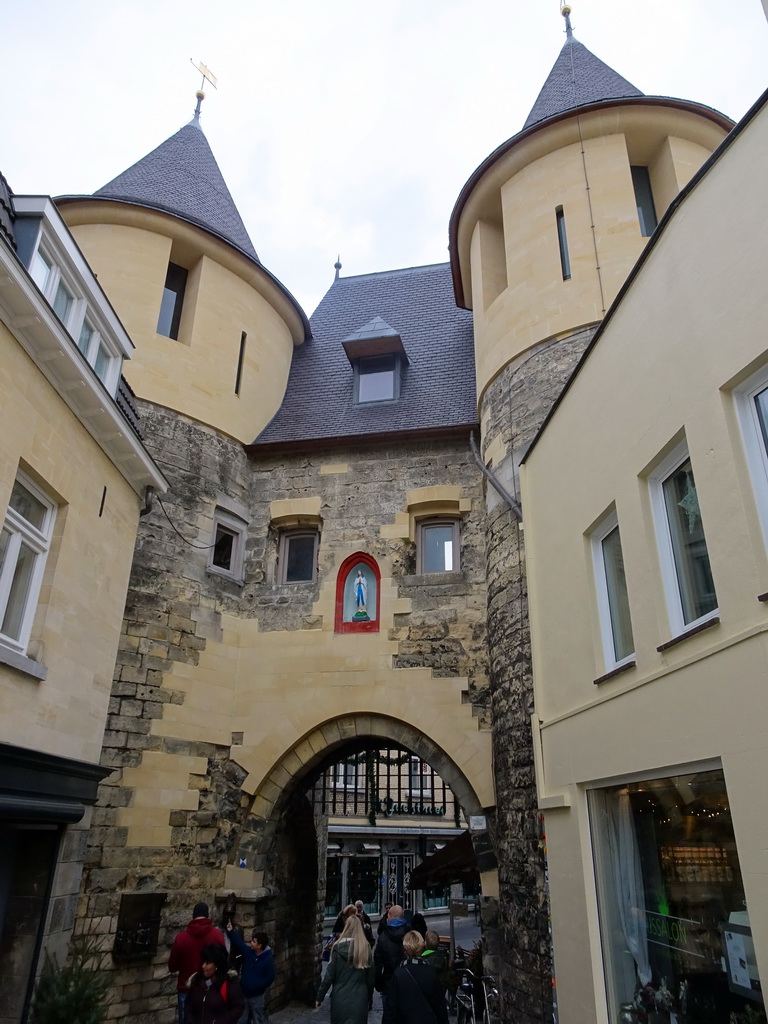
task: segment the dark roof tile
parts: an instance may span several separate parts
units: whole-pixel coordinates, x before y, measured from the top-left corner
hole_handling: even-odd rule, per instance
[[[477,422],[472,313],[455,307],[448,263],[347,278],[336,280],[310,319],[313,337],[295,350],[287,387],[281,408],[256,441],[255,446],[455,427]],[[353,392],[354,374],[341,342],[378,317],[401,336],[410,364],[403,366],[399,399],[389,402],[355,405]]]

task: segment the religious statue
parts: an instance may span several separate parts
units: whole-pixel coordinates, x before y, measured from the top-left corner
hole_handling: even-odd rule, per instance
[[[356,610],[356,619],[364,616],[367,618],[366,604],[367,600],[367,581],[361,569],[358,569],[354,583],[354,591]]]

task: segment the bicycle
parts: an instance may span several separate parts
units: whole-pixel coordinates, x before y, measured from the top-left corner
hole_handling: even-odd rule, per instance
[[[456,965],[455,969],[461,975],[455,995],[457,1007],[457,1024],[491,1024],[490,1003],[489,998],[496,998],[498,994],[493,977],[489,975],[484,975],[478,978],[470,969],[462,965]]]

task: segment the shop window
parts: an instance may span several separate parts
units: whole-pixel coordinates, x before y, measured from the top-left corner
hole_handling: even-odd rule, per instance
[[[598,901],[610,1024],[633,1022],[717,1021],[765,1019],[747,1014],[747,1007],[763,1007],[741,871],[723,773],[717,769],[621,785],[593,791],[589,800],[598,884]]]
[[[178,338],[188,273],[186,269],[173,262],[169,262],[163,291],[156,332],[174,340]]]
[[[316,530],[286,531],[281,534],[278,564],[279,583],[287,583],[312,582],[316,577],[318,541],[320,536]]]
[[[243,579],[245,539],[247,524],[237,516],[218,507],[214,512],[213,541],[210,551],[208,567],[210,571],[239,581]]]
[[[698,625],[717,614],[717,602],[692,465],[686,446],[682,445],[669,455],[650,479],[652,500],[660,550],[662,575],[673,635],[681,633],[684,629]]]
[[[167,898],[167,893],[144,893],[140,894],[122,894],[113,949],[113,958],[118,962],[141,960],[150,960],[157,954],[161,909]]]
[[[355,365],[356,403],[360,404],[395,400],[399,394],[399,358],[395,353],[358,359]]]
[[[644,166],[631,166],[631,172],[641,235],[646,238],[652,234],[658,224],[653,198],[648,167]]]
[[[22,653],[26,650],[42,581],[44,567],[51,540],[56,507],[30,479],[20,472],[15,480],[0,537],[0,643]]]
[[[606,669],[611,669],[631,662],[634,657],[634,645],[622,548],[616,512],[606,518],[592,535],[592,548],[594,561],[598,608]]]
[[[334,853],[333,855],[329,854],[326,861],[326,880],[324,917],[334,917],[338,915],[344,905],[342,901],[342,885],[343,881],[342,870],[342,857]]]
[[[459,570],[459,559],[460,543],[459,522],[456,518],[442,520],[426,520],[418,522],[417,535],[417,573],[421,574]]]

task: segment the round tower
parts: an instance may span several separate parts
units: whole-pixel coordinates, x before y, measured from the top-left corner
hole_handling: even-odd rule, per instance
[[[245,443],[251,443],[273,417],[284,394],[294,346],[302,343],[309,331],[307,318],[288,290],[261,264],[199,123],[199,103],[194,118],[182,129],[91,196],[67,196],[56,200],[63,216],[100,279],[136,346],[135,356],[126,367],[126,377],[139,398],[176,411]]]
[[[505,1020],[551,1021],[553,967],[549,951],[544,820],[536,798],[531,721],[533,706],[523,529],[513,505],[520,501],[515,470],[611,302],[620,291],[649,236],[678,193],[728,133],[733,122],[710,108],[686,101],[644,95],[573,38],[569,7],[563,7],[567,39],[521,131],[494,151],[473,173],[457,200],[450,222],[450,257],[457,304],[473,311],[478,403],[483,457],[500,486],[487,486],[488,625],[497,818],[497,851],[500,868],[499,920],[502,949],[500,968]]]

